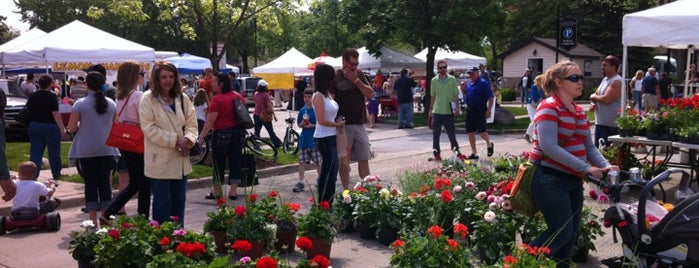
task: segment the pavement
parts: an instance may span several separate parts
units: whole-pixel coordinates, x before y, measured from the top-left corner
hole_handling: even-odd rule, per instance
[[[332,247],[333,267],[387,267],[393,251],[373,240],[362,240],[355,234],[339,234]],[[187,228],[202,231],[203,222],[206,220],[205,211],[214,211],[215,207],[211,202],[206,202],[203,197],[211,186],[211,179],[209,178],[191,179],[188,184],[188,194],[185,224]],[[429,165],[425,161],[431,154],[431,149],[427,147],[419,150],[408,150],[402,151],[398,148],[393,148],[390,153],[379,153],[370,161],[373,171],[382,172],[382,169],[393,168],[390,172],[397,174],[410,167],[405,164]],[[86,219],[87,215],[78,212],[78,208],[84,205],[83,184],[61,181],[54,197],[60,198],[63,202],[59,210],[63,215],[65,210],[68,216],[63,216],[63,229],[78,229],[71,225]],[[275,189],[291,195],[291,189],[296,181],[297,165],[287,165],[258,170],[261,183],[255,190],[257,192]],[[394,125],[379,121],[379,127],[369,129],[372,148],[398,147],[391,141],[400,135],[424,139],[430,136],[431,131],[425,127],[419,127],[408,131],[395,129]],[[600,259],[621,255],[621,246],[612,242],[611,230],[605,228],[606,235],[596,240],[597,251],[591,253],[589,262],[577,267],[601,267]],[[512,153],[516,155],[530,146],[521,137],[522,130],[513,130],[513,134],[491,135],[492,139],[496,142],[496,154]],[[49,264],[57,265],[62,263],[75,264],[67,253],[66,237],[62,236],[57,244],[47,248],[60,257],[60,262],[52,259]],[[44,267],[2,261],[3,253],[9,249],[8,244],[3,242],[0,246],[0,267]],[[0,215],[8,215],[11,202],[0,202]],[[312,195],[308,187],[305,191],[291,197],[300,200],[305,200]],[[293,264],[304,256],[298,252],[288,255],[282,255],[282,258],[289,258]],[[598,204],[587,199],[586,205],[594,207],[599,212],[609,204]],[[275,123],[276,132],[281,133],[287,125],[281,120]],[[49,170],[42,170],[40,180],[51,178]],[[62,174],[77,174],[75,168],[64,168]],[[131,213],[135,212],[135,202],[128,202],[127,211]],[[59,239],[48,237],[66,235],[62,229],[58,234],[43,234],[49,239]],[[467,140],[461,128],[458,138],[463,144]],[[18,248],[14,254],[24,254],[27,258],[32,256]],[[287,111],[277,111],[278,118],[285,118]],[[352,173],[356,175],[356,162],[352,167]],[[314,168],[307,168],[307,172],[315,173]],[[391,182],[398,185],[397,178]],[[73,213],[78,218],[69,218]],[[239,189],[239,193],[249,191]]]

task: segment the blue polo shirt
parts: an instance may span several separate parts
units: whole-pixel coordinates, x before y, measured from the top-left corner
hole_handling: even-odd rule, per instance
[[[301,133],[299,139],[299,148],[304,149],[315,149],[315,144],[313,136],[316,128],[302,128]],[[314,110],[310,107],[305,106],[301,108],[297,117],[297,124],[301,123],[303,119],[303,115],[307,113],[309,116],[309,120],[311,124],[316,124],[316,118]]]
[[[466,89],[466,103],[470,109],[481,109],[485,110],[487,108],[487,104],[488,100],[494,96],[491,89],[489,82],[479,77],[476,81],[471,82]]]

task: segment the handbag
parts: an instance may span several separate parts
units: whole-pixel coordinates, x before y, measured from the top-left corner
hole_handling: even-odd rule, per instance
[[[113,124],[106,141],[106,145],[118,148],[121,150],[142,154],[144,153],[144,135],[140,125],[135,125],[117,121],[116,120]],[[131,94],[129,94],[122,107],[117,115],[118,119],[123,110],[129,102]]]
[[[539,211],[534,201],[531,185],[534,174],[539,165],[536,163],[527,162],[522,163],[519,167],[517,175],[512,187],[510,194],[510,201],[514,211],[526,216],[532,217]]]
[[[253,127],[254,125],[252,118],[251,118],[247,108],[245,104],[243,104],[238,98],[234,99],[234,108],[235,112],[236,120],[238,124],[238,127],[245,129],[249,129]]]

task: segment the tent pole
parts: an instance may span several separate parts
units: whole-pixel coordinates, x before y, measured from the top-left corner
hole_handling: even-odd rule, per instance
[[[622,93],[621,104],[622,109],[621,110],[621,117],[625,114],[627,98],[628,94],[627,93],[626,80],[628,60],[628,54],[627,47],[625,44],[623,47],[623,57],[622,72],[622,76],[623,82],[621,88]]]
[[[690,73],[689,75],[690,66],[692,61],[692,57],[691,57],[693,53],[694,47],[693,45],[689,45],[687,49],[687,59],[685,75],[685,80],[683,91],[683,97],[686,97],[688,92],[688,87],[690,82],[689,79]]]

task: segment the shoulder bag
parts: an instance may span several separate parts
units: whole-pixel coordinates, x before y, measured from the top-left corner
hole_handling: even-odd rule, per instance
[[[252,118],[251,118],[246,105],[241,101],[237,98],[234,98],[234,99],[233,103],[235,112],[236,120],[237,123],[239,128],[248,129],[252,128],[254,125]]]
[[[532,217],[539,211],[534,201],[531,186],[534,174],[539,165],[538,163],[533,163],[528,161],[523,163],[519,166],[517,175],[512,187],[510,194],[510,200],[513,210],[526,216]]]
[[[272,106],[268,103],[266,107],[262,109],[259,116],[260,120],[264,122],[270,122],[272,121],[274,116],[274,112]]]
[[[142,154],[144,153],[144,135],[139,123],[135,125],[118,121],[120,115],[129,102],[132,92],[129,95],[125,101],[124,104],[117,115],[117,120],[113,124],[106,141],[106,145],[118,148],[122,150]]]

